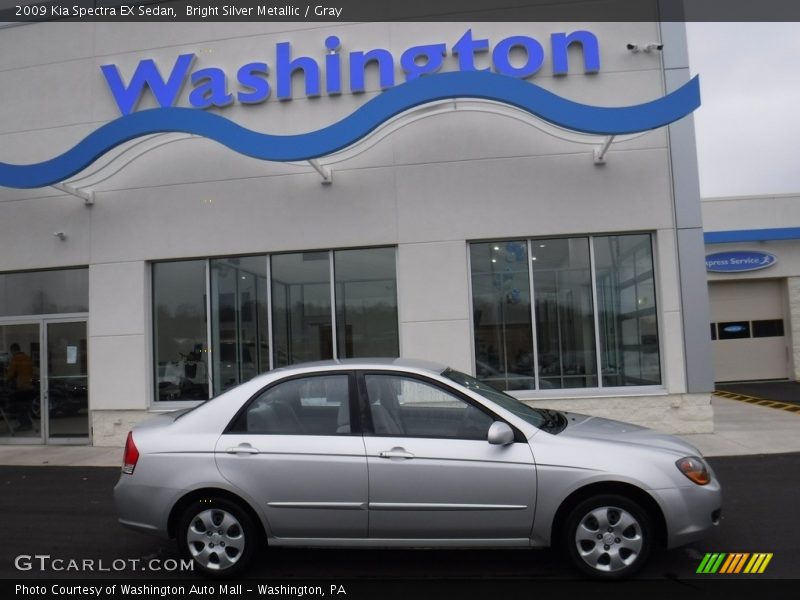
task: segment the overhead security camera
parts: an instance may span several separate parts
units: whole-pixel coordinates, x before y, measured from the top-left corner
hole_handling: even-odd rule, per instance
[[[661,51],[663,48],[663,44],[653,42],[645,45],[643,47],[638,44],[634,43],[628,43],[626,46],[629,51],[636,53],[643,50],[645,52],[649,53],[655,51]]]

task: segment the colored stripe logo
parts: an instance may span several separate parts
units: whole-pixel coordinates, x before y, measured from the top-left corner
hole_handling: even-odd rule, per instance
[[[764,573],[773,556],[773,553],[706,553],[696,571],[699,574],[760,574]]]
[[[179,132],[197,135],[216,141],[241,154],[258,159],[282,162],[307,160],[328,155],[353,145],[385,122],[410,109],[433,102],[458,98],[484,99],[512,106],[560,127],[589,134],[616,135],[641,132],[665,126],[691,113],[700,105],[699,81],[697,76],[676,90],[658,99],[638,105],[619,107],[594,106],[573,102],[526,81],[494,73],[477,71],[461,71],[427,76],[409,81],[378,95],[338,122],[311,132],[292,135],[272,135],[247,129],[219,115],[196,109],[171,107],[145,110],[121,117],[102,126],[69,150],[49,160],[35,164],[19,165],[0,162],[0,185],[17,188],[36,188],[64,181],[119,145],[139,137],[156,133]]]

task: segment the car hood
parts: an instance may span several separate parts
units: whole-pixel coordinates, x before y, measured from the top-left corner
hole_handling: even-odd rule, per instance
[[[568,421],[566,428],[557,435],[566,437],[592,439],[669,450],[682,455],[700,455],[699,451],[692,445],[674,436],[658,432],[654,430],[633,424],[609,419],[568,412],[563,412]]]

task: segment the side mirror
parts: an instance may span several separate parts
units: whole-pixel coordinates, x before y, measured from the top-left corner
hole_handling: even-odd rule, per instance
[[[513,443],[514,439],[514,433],[510,426],[504,422],[496,421],[490,427],[488,431],[488,443],[495,445],[507,445]]]

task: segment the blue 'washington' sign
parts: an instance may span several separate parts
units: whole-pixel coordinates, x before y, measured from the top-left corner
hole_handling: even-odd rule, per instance
[[[155,133],[177,132],[203,136],[251,158],[282,162],[308,160],[323,157],[353,145],[387,121],[404,112],[429,103],[460,98],[482,99],[506,104],[565,129],[606,136],[636,133],[663,127],[691,113],[701,104],[698,77],[663,97],[642,104],[619,107],[594,106],[570,101],[527,80],[545,64],[545,46],[530,36],[510,36],[492,46],[488,39],[475,38],[469,29],[449,48],[444,42],[411,47],[401,53],[399,62],[405,80],[399,83],[395,79],[396,59],[386,48],[341,53],[342,40],[333,35],[324,40],[325,59],[293,55],[289,42],[277,43],[274,71],[264,62],[246,62],[230,77],[222,68],[193,68],[197,57],[191,53],[179,55],[165,77],[152,59],[143,59],[127,77],[116,65],[101,65],[101,71],[122,116],[103,125],[64,153],[41,163],[20,165],[0,162],[0,186],[35,189],[68,179],[114,148],[130,140]],[[337,96],[348,86],[351,93],[364,93],[367,67],[376,71],[382,91],[343,119],[313,132],[289,135],[275,135],[247,129],[221,115],[205,110],[235,104],[262,104],[274,92],[278,100],[287,101],[293,97],[292,76],[301,73],[307,98],[323,95],[322,76],[324,71],[324,95]],[[549,47],[553,74],[559,76],[569,72],[570,48],[581,51],[583,73],[597,73],[601,67],[597,36],[588,31],[551,34]],[[137,106],[144,95],[154,98],[159,107],[137,111]],[[457,72],[440,72],[449,52],[457,62]],[[343,77],[342,63],[346,61],[350,78]],[[179,102],[188,103],[192,108],[176,107]],[[512,64],[512,55],[525,58]],[[188,86],[188,99],[181,95]]]
[[[708,272],[729,273],[735,273],[759,270],[767,268],[774,265],[777,260],[775,256],[771,254],[757,251],[730,251],[714,253],[706,256],[706,267]]]

